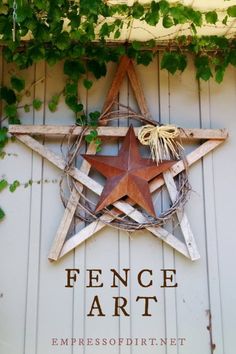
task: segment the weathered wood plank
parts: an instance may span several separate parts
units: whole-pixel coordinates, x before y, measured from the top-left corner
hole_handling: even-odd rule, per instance
[[[150,115],[150,114],[145,97],[143,91],[140,81],[135,70],[133,61],[131,61],[127,71],[130,82],[133,89],[134,94],[138,103],[138,105],[142,114],[145,118],[151,118]]]
[[[79,232],[67,241],[66,242],[63,247],[60,256],[60,258],[86,240],[90,237],[96,232],[102,229],[102,228],[107,225],[100,221],[95,221]],[[174,236],[166,230],[159,226],[157,227],[147,227],[147,230],[151,232],[155,236],[163,240],[169,245],[177,250],[185,256],[189,258],[189,254],[186,245],[180,241]],[[147,221],[143,214],[130,205],[123,202],[115,202],[113,205],[120,210],[126,210],[130,218],[140,223]],[[105,214],[100,220],[108,222],[114,219],[110,216]]]
[[[178,257],[172,254],[174,268],[177,270],[179,287],[175,290],[175,296],[171,297],[171,292],[166,290],[167,313],[167,336],[172,333],[183,336],[188,339],[186,345],[177,347],[176,350],[167,350],[167,354],[198,354],[199,352],[210,353],[209,338],[207,328],[207,321],[206,310],[209,305],[207,283],[207,276],[205,244],[204,216],[202,198],[202,161],[199,161],[196,166],[190,167],[189,180],[193,189],[190,199],[186,205],[185,209],[191,221],[191,226],[194,232],[201,255],[200,261],[191,263],[186,261],[183,257]],[[174,77],[170,74],[168,78],[169,86],[169,111],[169,122],[178,124],[183,127],[190,127],[201,128],[201,118],[199,114],[199,98],[198,83],[195,79],[195,70],[192,61],[188,68],[183,74]],[[175,230],[175,235],[181,235],[181,231],[178,226]],[[194,323],[195,331],[193,335],[191,324]],[[172,324],[173,320],[173,312],[176,320],[176,324]],[[162,80],[160,84],[161,89],[165,84]],[[222,125],[212,125],[212,127],[222,127]],[[214,152],[214,155],[218,155],[220,151]],[[226,147],[221,146],[222,150]]]
[[[61,170],[64,171],[66,168],[66,163],[62,157],[49,150],[46,146],[44,146],[31,137],[27,135],[21,135],[16,138],[29,147],[34,151],[38,153]],[[76,180],[95,192],[96,194],[100,195],[102,191],[103,187],[78,169],[73,167],[66,172]]]
[[[73,136],[77,136],[82,133],[83,128],[79,126],[77,127],[72,126],[40,125],[9,125],[9,132],[14,135],[19,134],[45,135],[49,136],[54,135],[62,136],[70,134]],[[185,140],[196,140],[200,139],[204,140],[211,139],[218,139],[223,140],[227,139],[228,135],[227,130],[223,129],[180,129],[180,139]],[[123,137],[126,135],[128,128],[126,127],[102,127],[97,128],[99,136],[104,138],[115,137]],[[137,137],[139,128],[134,128],[135,133]],[[90,134],[90,130],[88,129],[85,134],[86,135]]]
[[[122,57],[115,75],[114,79],[110,88],[104,104],[103,106],[102,113],[108,113],[109,111],[112,107],[118,95],[120,87],[124,79],[124,77],[131,62],[130,58],[126,57],[128,56],[124,56]]]
[[[31,187],[31,203],[29,216],[30,220],[29,231],[28,271],[27,300],[26,305],[25,332],[25,348],[24,350],[25,354],[35,354],[37,351],[37,330],[38,312],[39,290],[40,258],[40,253],[42,230],[41,231],[42,223],[42,219],[41,215],[42,207],[42,184],[33,183]],[[43,168],[42,157],[36,153],[32,153],[32,166],[31,179],[32,181],[41,180],[43,173]],[[34,93],[34,97],[44,101],[45,88],[46,84],[46,79],[39,84],[35,86]],[[35,72],[34,80],[37,81],[43,77],[45,77],[45,64],[42,62],[35,64]],[[32,117],[32,122],[36,124],[43,124],[45,117],[45,111],[43,109],[34,112],[34,117]],[[25,160],[25,165],[27,166],[29,162]]]
[[[38,264],[39,270],[36,277],[38,284],[37,313],[36,332],[37,336],[36,341],[36,352],[31,351],[32,354],[41,353],[47,353],[50,346],[51,333],[56,333],[61,336],[65,333],[72,334],[73,329],[73,325],[71,316],[73,308],[73,294],[69,291],[62,291],[64,280],[62,277],[66,268],[73,268],[73,257],[64,259],[54,267],[47,260],[47,255],[62,213],[63,209],[60,196],[58,183],[60,179],[61,172],[47,161],[45,159],[42,163],[41,201],[42,199],[41,212],[38,216],[38,223],[40,218],[40,242],[38,250],[39,258],[35,260]],[[43,97],[44,107],[40,112],[44,113],[44,125],[50,122],[54,125],[59,118],[67,115],[67,120],[71,125],[74,120],[73,114],[69,112],[66,106],[60,101],[58,107],[58,116],[56,117],[48,108],[47,104],[53,95],[63,90],[64,80],[61,74],[64,66],[60,63],[50,67],[44,62],[45,68],[45,89]],[[51,141],[46,136],[44,142],[46,149],[51,149],[60,155],[61,151],[60,146],[56,140]],[[63,348],[63,354],[70,354],[72,349],[68,346]],[[33,232],[32,237],[32,242],[35,242],[37,236]],[[55,179],[55,183],[44,183],[45,179],[51,181]],[[29,335],[32,330],[29,326]],[[34,263],[30,267],[36,267]],[[32,224],[32,232],[34,225]]]
[[[205,101],[203,84],[201,86],[202,102],[205,106],[202,111],[203,117],[203,127],[225,125],[229,129],[230,135],[230,140],[225,146],[203,163],[204,173],[205,213],[207,238],[206,245],[208,268],[208,279],[211,311],[212,315],[212,340],[216,347],[213,354],[222,354],[220,353],[234,354],[235,350],[235,332],[236,306],[234,306],[236,298],[236,282],[235,271],[236,261],[235,252],[236,248],[235,225],[235,210],[236,190],[235,186],[236,166],[235,160],[236,142],[236,122],[235,118],[236,96],[236,69],[230,66],[227,71],[222,84],[218,85],[212,80],[207,88],[209,95],[209,103]]]
[[[48,258],[53,261],[57,260],[59,256],[61,250],[67,236],[67,234],[74,216],[80,197],[80,193],[78,193],[83,191],[83,185],[77,182],[77,188],[73,188],[69,199],[62,219],[60,224],[54,241],[49,254]],[[84,174],[89,174],[90,166],[84,159],[80,169]],[[88,148],[87,153],[90,154],[96,154],[96,145],[91,143]]]
[[[210,153],[204,161],[202,166],[204,175],[202,196],[205,218],[205,225],[206,258],[208,273],[209,304],[208,319],[211,314],[211,328],[209,328],[209,340],[216,345],[214,352],[215,354],[227,353],[231,351],[225,348],[224,342],[225,340],[223,332],[224,328],[223,322],[222,305],[222,280],[225,276],[220,266],[219,241],[219,231],[217,225],[218,219],[220,219],[216,210],[216,202],[218,190],[215,180],[219,174],[219,169],[217,173],[216,161],[221,159],[218,155],[215,157]],[[223,111],[222,101],[218,99],[218,93],[214,96],[214,85],[212,85],[208,82],[203,82],[201,81],[199,85],[200,87],[200,108],[202,127],[207,128],[211,126],[212,122],[212,116],[214,116],[214,122],[216,118],[213,110],[217,110],[217,116],[222,108]],[[235,94],[235,89],[232,94],[232,89],[220,95],[225,98],[223,105],[228,105],[227,114],[230,118],[230,93],[234,98]],[[226,209],[228,203],[222,202],[222,198],[220,198],[220,206],[225,205]],[[227,233],[228,222],[226,228],[222,234],[223,239]],[[224,147],[225,151],[225,158],[227,155],[227,147]],[[222,160],[224,167],[224,174],[227,168]],[[222,185],[225,194],[227,187]],[[229,275],[229,269],[227,266],[227,278]],[[232,309],[231,307],[230,318],[232,315]],[[224,258],[230,257],[229,254]],[[227,75],[225,80],[228,80]],[[229,184],[229,189],[231,188]]]
[[[179,223],[180,227],[182,231],[185,241],[191,260],[196,260],[200,258],[200,257],[196,243],[185,211],[178,211],[178,209],[176,213]],[[167,171],[163,173],[163,177],[172,203],[174,203],[178,195],[178,193],[176,185],[173,177],[171,173],[172,172]]]
[[[209,140],[204,143],[197,148],[186,156],[186,160],[189,167],[190,166],[196,162],[210,152],[220,145],[223,142],[220,140]],[[174,177],[184,170],[185,166],[182,160],[177,162],[173,165],[171,169],[172,175]],[[157,178],[153,180],[150,184],[150,189],[152,193],[154,191],[161,187],[165,183],[163,177],[157,177]]]
[[[29,236],[31,204],[31,188],[24,189],[21,185],[14,194],[14,196],[9,195],[8,188],[2,191],[0,195],[0,206],[4,211],[6,215],[3,221],[0,222],[0,353],[9,353],[14,354],[25,353],[25,324],[26,310],[28,306],[27,299],[28,282]],[[0,179],[5,178],[11,183],[15,180],[19,180],[20,184],[32,179],[32,153],[23,146],[18,146],[10,141],[3,149],[6,153],[5,158],[0,159]],[[3,66],[1,65],[2,61],[0,56],[0,85],[9,87],[11,76],[15,69],[15,65],[4,62]],[[29,86],[32,74],[33,76],[34,65],[28,71],[25,84]],[[27,102],[25,97],[21,99],[23,105]],[[35,232],[35,237],[37,237],[37,226]],[[34,334],[34,330],[32,330],[32,337]],[[5,114],[0,117],[5,118]],[[2,24],[2,17],[0,21]],[[33,353],[33,346],[31,352]]]
[[[159,110],[160,124],[173,124],[173,120],[171,118],[171,104],[172,106],[171,97],[170,76],[167,71],[161,69],[161,55],[159,52],[158,59],[158,79],[159,83],[158,88]],[[173,291],[169,291],[164,288],[164,303],[165,333],[164,337],[174,336],[178,336],[177,311],[178,311],[176,303],[176,295],[177,289],[173,289]],[[170,267],[168,268],[176,269],[176,260],[177,256],[175,250],[168,247],[163,242],[162,246],[163,268]],[[170,202],[168,195],[164,190],[161,194],[161,203],[160,208],[163,210],[169,208]],[[167,347],[165,350],[165,354],[177,354],[178,348],[173,348]],[[170,232],[176,232],[175,226],[171,221],[166,226]],[[184,257],[180,257],[181,259]],[[179,271],[177,268],[177,272]]]

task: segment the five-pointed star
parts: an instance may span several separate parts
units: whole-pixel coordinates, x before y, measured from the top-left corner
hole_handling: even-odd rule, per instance
[[[138,146],[133,127],[130,126],[121,148],[119,152],[118,156],[104,156],[82,155],[94,168],[107,178],[102,194],[96,207],[95,212],[99,211],[125,196],[129,196],[132,200],[143,208],[151,215],[155,217],[155,212],[152,200],[148,182],[171,167],[176,161],[168,160],[164,161],[158,165],[150,159],[142,158],[138,150]]]

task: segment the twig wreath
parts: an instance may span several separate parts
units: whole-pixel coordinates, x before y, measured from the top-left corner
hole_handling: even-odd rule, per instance
[[[89,223],[100,220],[101,215],[105,212],[112,217],[112,222],[108,222],[110,226],[131,232],[132,231],[138,230],[157,225],[162,225],[169,220],[172,220],[177,211],[182,211],[188,199],[191,188],[188,180],[187,169],[188,171],[187,163],[182,145],[178,140],[179,136],[179,129],[174,126],[169,126],[161,125],[151,119],[147,119],[143,116],[137,114],[127,107],[128,112],[119,112],[117,117],[117,111],[113,111],[102,115],[102,119],[108,122],[112,120],[133,118],[141,123],[148,123],[140,127],[138,135],[138,139],[142,145],[149,146],[152,159],[158,163],[165,159],[174,159],[177,161],[181,158],[184,162],[186,167],[177,177],[178,194],[175,200],[169,208],[155,217],[149,215],[144,211],[139,208],[140,212],[144,215],[146,221],[141,223],[129,220],[128,215],[118,213],[116,210],[106,207],[101,213],[95,213],[94,210],[96,204],[86,196],[86,190],[80,191],[74,179],[67,175],[66,171],[76,164],[76,160],[83,144],[83,136],[89,127],[84,127],[80,135],[72,143],[72,133],[76,126],[72,127],[70,133],[63,139],[63,144],[67,141],[66,167],[60,183],[61,198],[65,208],[69,200],[66,199],[63,184],[64,179],[66,178],[70,193],[74,187],[79,194],[80,198],[75,215],[80,220]],[[101,221],[107,224],[106,220]]]

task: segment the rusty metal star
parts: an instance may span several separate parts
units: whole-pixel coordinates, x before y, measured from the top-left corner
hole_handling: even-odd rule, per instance
[[[153,204],[148,182],[171,167],[176,161],[172,160],[166,160],[158,165],[151,159],[142,158],[139,152],[137,140],[132,126],[130,126],[121,148],[117,156],[106,156],[82,155],[94,168],[107,178],[107,180],[100,198],[96,207],[95,212],[99,211],[125,196],[129,196],[133,201],[147,211],[151,215],[155,217],[156,216]]]

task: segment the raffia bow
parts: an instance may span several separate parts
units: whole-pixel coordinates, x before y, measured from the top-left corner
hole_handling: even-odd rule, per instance
[[[177,141],[175,140],[180,134],[179,130],[176,126],[172,125],[155,126],[151,125],[145,125],[139,130],[138,134],[138,138],[141,144],[150,146],[152,158],[154,160],[156,160],[157,164],[161,161],[165,159],[169,159],[172,157],[178,159],[180,158],[180,149],[183,149],[182,145]]]

